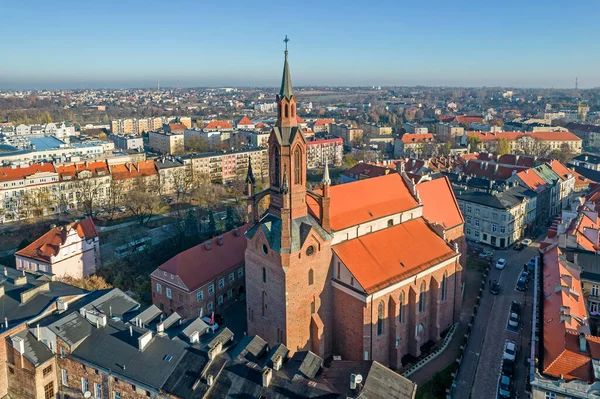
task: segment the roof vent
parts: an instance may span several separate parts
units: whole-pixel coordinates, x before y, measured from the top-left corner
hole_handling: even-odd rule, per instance
[[[358,374],[351,374],[350,379],[350,389],[353,391],[358,389],[363,380],[362,375]]]
[[[219,246],[223,246],[224,244],[223,240],[223,236],[222,235],[217,237],[217,242]]]
[[[208,375],[207,380],[207,384],[208,386],[212,386],[214,382],[214,378],[213,375]]]
[[[234,231],[234,235],[237,237],[241,236],[240,235],[240,230],[239,228],[235,228]]]
[[[209,240],[204,243],[206,250],[210,251],[211,249],[211,241]]]

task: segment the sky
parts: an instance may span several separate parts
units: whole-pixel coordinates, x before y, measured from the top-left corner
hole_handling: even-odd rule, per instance
[[[159,79],[162,87],[179,86],[276,86],[280,84],[285,34],[289,36],[289,58],[294,86],[325,85],[343,86],[386,85],[548,87],[571,88],[578,76],[579,88],[600,87],[600,1],[526,0],[481,1],[439,0],[410,1],[388,0],[384,1],[324,0],[287,1],[196,0],[44,1],[0,0],[0,89],[33,88],[98,88],[155,87]]]

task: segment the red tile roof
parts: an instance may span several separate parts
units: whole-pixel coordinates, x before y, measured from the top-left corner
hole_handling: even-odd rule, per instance
[[[56,167],[56,171],[59,173],[61,177],[69,175],[75,177],[77,172],[85,170],[90,170],[96,177],[100,171],[101,174],[103,172],[108,173],[108,167],[106,161],[96,161],[94,162],[89,162],[66,164],[60,165]]]
[[[216,120],[217,121],[212,121],[207,124],[204,128],[207,129],[231,129],[232,127],[230,123],[226,121],[222,121]]]
[[[255,128],[259,129],[264,127],[267,125],[263,122],[258,122],[260,123],[256,124]]]
[[[547,162],[547,165],[564,181],[569,179],[573,174],[570,170],[557,160],[552,160],[549,162]]]
[[[180,123],[173,123],[169,124],[170,131],[181,131],[186,129],[186,127],[184,124]]]
[[[424,134],[419,134],[405,133],[402,137],[402,142],[406,144],[415,143],[419,143],[423,142],[434,141],[434,138],[433,134],[428,133]]]
[[[483,142],[495,141],[501,138],[505,138],[510,141],[513,141],[523,137],[530,137],[537,140],[548,141],[581,141],[581,139],[571,132],[494,132],[488,132],[468,131],[466,136],[476,136]]]
[[[534,165],[535,161],[534,157],[530,156],[523,155],[507,154],[501,155],[498,160],[498,163],[502,164],[513,165],[524,166],[532,168]]]
[[[497,164],[493,162],[474,160],[463,165],[462,171],[465,175],[486,178],[494,180],[505,180],[509,178],[513,175],[513,172],[519,172],[529,169],[523,166]]]
[[[418,207],[416,200],[412,197],[401,176],[397,173],[392,173],[388,175],[334,186],[330,187],[330,223],[332,228],[338,231],[358,224],[401,212]],[[319,214],[318,207],[313,199],[307,198],[307,203],[314,216]]]
[[[76,229],[77,233],[79,237],[88,240],[99,236],[92,218],[87,218],[78,222],[74,222],[70,224],[53,228],[26,247],[16,252],[15,255],[37,260],[48,263],[50,262],[52,256],[56,256],[59,252],[60,246],[64,244],[67,237],[67,233],[69,229]]]
[[[411,277],[424,270],[451,258],[457,255],[449,245],[431,229],[421,217],[335,245],[332,249],[351,272],[356,280],[369,295],[395,283]]]
[[[254,127],[254,123],[245,115],[237,122],[236,126],[245,125],[253,125]]]
[[[55,172],[54,164],[48,163],[42,164],[33,164],[29,166],[23,167],[15,167],[17,168],[8,167],[0,168],[0,181],[6,181],[19,180],[36,173],[51,172]]]
[[[119,180],[131,178],[149,176],[158,174],[154,164],[154,161],[150,160],[146,161],[141,161],[136,164],[129,163],[123,164],[116,164],[110,166],[112,176],[114,180]]]
[[[585,177],[580,174],[572,169],[570,169],[570,171],[575,177],[575,187],[577,187],[581,190],[575,190],[577,191],[581,191],[589,189],[592,185],[596,184],[596,182]]]
[[[416,189],[418,190],[419,196],[423,205],[423,217],[430,223],[437,223],[441,225],[446,229],[452,228],[465,222],[464,221],[449,181],[447,177],[427,181],[417,184]]]
[[[296,115],[296,120],[298,124],[303,124],[306,122],[298,115]]]
[[[387,168],[367,163],[359,163],[354,166],[343,172],[343,176],[344,175],[357,180],[361,179],[377,177],[386,175],[393,170]]]
[[[217,237],[210,240],[210,250],[207,249],[204,243],[200,244],[180,253],[158,267],[156,271],[152,273],[152,276],[160,277],[165,272],[178,276],[190,292],[207,283],[226,271],[237,266],[243,265],[245,260],[245,252],[247,240],[244,234],[248,230],[248,225],[244,225],[238,229],[238,235],[235,230],[227,232],[222,235],[222,241],[223,245],[219,245]]]
[[[479,123],[483,122],[483,118],[481,116],[477,116],[459,115],[460,116],[456,116],[456,122],[460,124]]]

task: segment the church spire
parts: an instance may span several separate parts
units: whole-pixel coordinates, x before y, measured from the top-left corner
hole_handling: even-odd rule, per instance
[[[328,164],[327,159],[325,162],[325,168],[323,177],[322,182],[325,185],[331,185],[331,180],[330,178]]]
[[[285,57],[281,88],[279,94],[281,98],[285,98],[289,99],[293,96],[291,79],[288,61],[288,55],[287,44],[289,40],[286,34],[284,41],[285,43]]]

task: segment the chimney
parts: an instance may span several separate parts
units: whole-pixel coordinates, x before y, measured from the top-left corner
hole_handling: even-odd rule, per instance
[[[217,242],[219,246],[223,246],[224,244],[223,240],[223,236],[222,235],[217,237]]]
[[[282,359],[281,355],[277,355],[273,360],[273,369],[277,371],[281,369],[283,360]]]
[[[211,249],[211,242],[212,241],[208,240],[204,243],[206,250],[210,251]]]
[[[129,328],[130,336],[133,337],[133,326],[130,325]]]
[[[7,267],[4,267],[4,275],[7,276],[8,276]]]
[[[207,384],[209,387],[213,385],[214,379],[213,375],[208,375],[207,378]]]
[[[272,369],[271,369],[267,367],[263,370],[262,377],[262,386],[266,388],[270,385],[272,377]]]
[[[580,333],[579,336],[579,351],[585,353],[587,350],[587,341],[586,337],[584,333]]]
[[[234,234],[237,238],[238,237],[240,236],[240,232],[239,228],[235,228],[234,230]]]
[[[41,329],[39,323],[38,323],[36,327],[36,333],[37,337],[36,337],[38,341],[40,341],[41,333]]]
[[[25,350],[25,347],[23,338],[17,336],[13,336],[15,337],[12,337],[12,344],[15,349],[21,354],[23,354]]]

